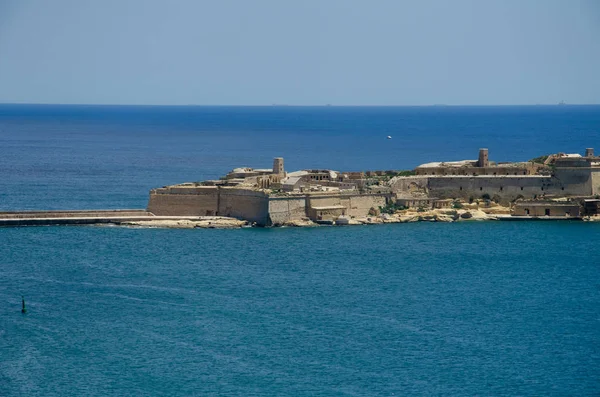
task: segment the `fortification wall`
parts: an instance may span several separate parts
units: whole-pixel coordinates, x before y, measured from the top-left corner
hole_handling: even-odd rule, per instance
[[[391,183],[392,191],[399,196],[406,195],[410,196],[416,193],[426,193],[429,197],[446,198],[458,198],[467,199],[471,197],[478,198],[485,194],[491,197],[497,196],[504,201],[509,201],[521,196],[530,199],[547,195],[566,196],[583,196],[597,194],[593,191],[600,192],[600,170],[590,172],[589,168],[575,167],[571,168],[557,168],[553,176],[530,175],[524,176],[505,175],[489,176],[436,176],[396,178]]]
[[[417,177],[411,176],[409,177],[396,177],[391,180],[390,186],[393,193],[402,194],[428,194],[428,183],[429,177]]]
[[[346,215],[353,216],[366,216],[371,208],[375,208],[376,209],[381,206],[385,206],[389,195],[383,194],[362,195],[358,194],[352,194],[350,195],[344,195],[341,200],[341,204],[346,206]]]
[[[593,194],[592,181],[592,173],[590,168],[575,167],[571,168],[556,168],[554,174],[554,182],[564,190],[565,195],[577,195],[584,196]]]
[[[560,187],[557,189],[554,182],[551,177],[541,176],[525,176],[521,177],[507,176],[495,176],[490,177],[429,177],[429,185],[430,196],[441,198],[461,198],[466,200],[471,197],[476,198],[481,198],[485,193],[491,197],[497,196],[504,201],[508,201],[513,200],[519,196],[530,198],[541,196],[545,194],[555,194],[561,190]]]
[[[237,188],[229,188],[225,187],[220,189],[218,210],[217,214],[220,216],[232,217],[258,223],[260,225],[268,225],[269,219],[269,200],[267,195],[263,192]]]
[[[385,194],[355,194],[327,195],[308,195],[288,197],[270,197],[268,210],[270,218],[273,225],[278,225],[289,221],[302,219],[308,216],[308,209],[316,207],[345,206],[344,214],[352,216],[366,216],[371,208],[377,208],[386,204],[389,195]]]
[[[332,194],[330,195],[307,195],[307,207],[320,207],[337,206],[341,205],[340,200],[340,194]]]
[[[592,195],[600,195],[600,168],[593,168],[591,174],[591,185]]]
[[[269,205],[268,209],[271,222],[274,225],[280,225],[293,220],[299,220],[307,216],[306,209],[306,196],[302,196],[298,197],[269,197]]]
[[[198,216],[215,215],[218,208],[218,187],[203,187],[189,188],[176,187],[168,188],[155,189],[151,191],[147,210],[156,215],[165,216],[186,216],[191,215]]]

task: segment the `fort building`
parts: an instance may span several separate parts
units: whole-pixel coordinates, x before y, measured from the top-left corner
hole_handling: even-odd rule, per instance
[[[276,225],[299,219],[310,219],[314,221],[332,221],[339,217],[362,217],[390,203],[407,207],[445,208],[450,206],[454,200],[492,200],[506,204],[518,202],[514,207],[515,214],[539,216],[547,211],[565,216],[581,216],[574,206],[582,207],[583,199],[594,200],[600,193],[600,158],[594,155],[593,149],[587,148],[584,155],[560,153],[535,162],[497,163],[489,160],[489,149],[480,149],[477,160],[447,161],[420,165],[408,176],[398,176],[399,172],[393,171],[344,172],[322,169],[309,169],[290,172],[285,171],[283,157],[274,158],[272,169],[236,168],[219,180],[179,184],[151,190],[147,210],[156,215],[179,216],[223,216],[239,218],[261,225]],[[557,198],[568,198],[574,203],[552,204],[548,202]],[[598,209],[596,202],[589,201],[586,207]]]
[[[490,161],[487,166],[478,167],[478,163],[484,165],[487,151],[483,155],[480,151],[480,160],[468,160],[449,162],[428,163],[415,168],[415,177],[396,177],[390,183],[393,192],[398,195],[413,196],[417,194],[441,198],[477,199],[483,197],[494,197],[506,203],[518,199],[536,199],[545,197],[594,196],[600,193],[600,158],[593,155],[593,149],[586,149],[586,156],[575,154],[560,154],[547,157],[552,158],[550,163],[521,162],[517,163],[494,163]]]

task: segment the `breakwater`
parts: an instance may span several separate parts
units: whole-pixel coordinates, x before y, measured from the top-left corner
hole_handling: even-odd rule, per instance
[[[127,225],[163,226],[202,227],[224,227],[239,226],[240,221],[229,218],[221,217],[193,216],[157,216],[147,210],[127,209],[125,210],[84,210],[62,211],[26,211],[0,212],[0,226],[41,226],[64,225],[99,225],[104,224]]]
[[[153,218],[153,214],[145,210],[129,209],[123,210],[79,210],[47,211],[22,211],[0,212],[0,226],[33,226],[56,225],[79,225],[92,224],[115,223]]]

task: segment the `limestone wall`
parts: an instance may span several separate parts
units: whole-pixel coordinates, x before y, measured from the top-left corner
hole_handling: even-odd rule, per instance
[[[257,191],[240,188],[229,188],[225,187],[220,189],[218,208],[217,214],[220,216],[232,217],[249,221],[254,222],[260,225],[268,225],[269,219],[269,200],[267,195],[261,191]]]
[[[306,207],[306,200],[305,196],[294,196],[290,197],[269,197],[269,207],[268,209],[271,222],[272,225],[280,225],[293,220],[299,220],[307,216]]]
[[[592,173],[590,168],[575,167],[571,168],[556,168],[554,175],[555,183],[564,188],[568,195],[591,195],[593,190],[592,185]]]
[[[210,186],[195,187],[179,186],[151,190],[148,210],[156,215],[175,216],[181,216],[194,215],[198,216],[215,215],[233,217],[263,224],[267,224],[268,216],[268,200],[266,195],[262,192],[245,189]]]
[[[393,178],[390,182],[391,191],[394,193],[417,194],[428,194],[428,185],[429,177],[419,177],[411,176],[409,177],[397,177]]]
[[[355,194],[351,195],[344,195],[341,200],[341,204],[347,206],[346,215],[355,216],[366,216],[371,208],[375,208],[376,209],[381,206],[385,206],[387,201],[388,195],[384,194],[378,194],[366,195]]]
[[[527,198],[539,197],[545,194],[555,194],[561,190],[556,188],[555,184],[551,177],[541,176],[525,176],[521,177],[507,176],[475,177],[460,177],[433,177],[429,179],[429,189],[431,196],[441,198],[457,198],[468,199],[472,197],[476,199],[482,197],[485,193],[491,197],[498,196],[503,200],[508,201],[513,200],[519,196]]]
[[[273,225],[283,224],[288,221],[301,219],[308,216],[308,209],[316,207],[344,206],[346,209],[342,211],[345,215],[355,216],[359,217],[366,216],[371,208],[377,208],[385,205],[389,195],[383,194],[376,194],[368,195],[355,193],[357,194],[309,195],[286,197],[269,197],[269,215]]]
[[[593,168],[591,174],[591,183],[592,195],[600,195],[600,168]]]
[[[425,192],[429,197],[446,198],[458,198],[467,199],[471,197],[478,198],[485,194],[491,197],[498,196],[503,200],[509,201],[521,196],[527,198],[536,198],[547,195],[564,196],[581,196],[592,195],[594,190],[600,192],[600,171],[591,173],[589,168],[557,168],[554,176],[529,175],[525,176],[516,176],[512,175],[504,176],[439,176],[394,178],[391,183],[392,191],[399,196],[405,195],[409,196]]]
[[[307,195],[307,207],[318,207],[339,206],[340,204],[340,194],[332,194],[330,195]]]
[[[155,189],[151,191],[147,210],[157,215],[164,216],[182,216],[193,215],[197,216],[216,215],[218,208],[218,187],[175,187],[167,188]]]

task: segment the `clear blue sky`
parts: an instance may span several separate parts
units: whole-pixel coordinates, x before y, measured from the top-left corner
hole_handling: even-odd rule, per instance
[[[278,104],[301,105],[358,105],[501,104],[600,103],[600,0],[214,0],[0,0],[0,102],[11,103],[262,105]]]

